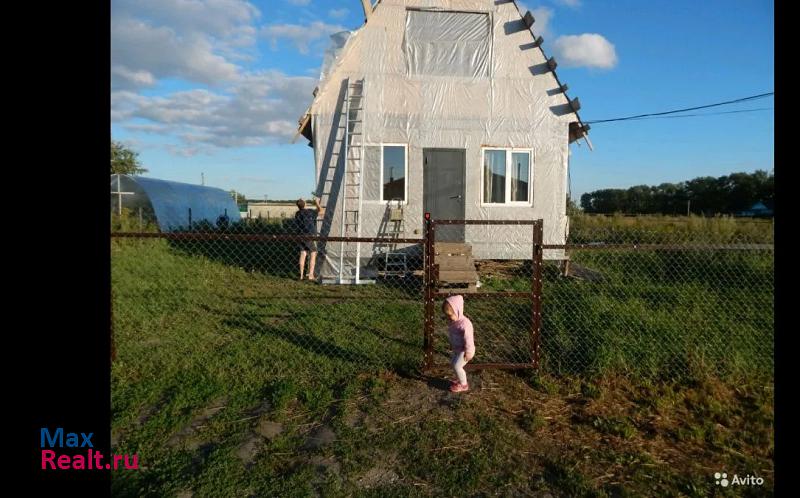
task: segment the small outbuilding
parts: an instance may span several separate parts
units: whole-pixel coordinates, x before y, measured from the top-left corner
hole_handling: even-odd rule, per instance
[[[229,192],[222,189],[133,175],[111,174],[111,212],[120,214],[124,207],[149,222],[156,222],[162,233],[182,228],[189,228],[200,222],[208,222],[215,226],[222,217],[230,222],[239,221],[239,208]]]
[[[556,60],[546,56],[532,13],[520,11],[515,1],[483,0],[383,0],[374,5],[363,1],[367,21],[356,31],[333,37],[338,44],[326,57],[322,77],[311,104],[299,123],[298,134],[308,139],[315,153],[316,192],[327,212],[319,231],[324,235],[352,237],[383,237],[398,233],[390,213],[403,209],[400,236],[419,236],[425,211],[435,219],[512,220],[543,219],[545,244],[565,244],[568,228],[566,206],[570,142],[587,141],[589,126],[580,120],[578,98],[570,99],[555,72]],[[460,244],[478,259],[526,259],[532,251],[530,227],[471,226],[437,230],[437,241]],[[370,263],[381,258],[382,245],[344,242],[323,247],[322,281],[354,284],[371,277]],[[564,251],[549,249],[544,254],[545,259],[565,259]]]

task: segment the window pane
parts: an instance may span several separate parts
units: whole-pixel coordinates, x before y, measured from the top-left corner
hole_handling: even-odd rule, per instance
[[[506,151],[502,150],[486,150],[484,153],[484,203],[501,203],[505,202],[505,180],[506,158]]]
[[[405,201],[405,147],[399,146],[384,146],[383,159],[384,163],[383,170],[383,200],[392,200],[399,199]]]
[[[512,153],[511,183],[511,201],[516,202],[528,202],[529,184],[530,171],[529,164],[530,156],[528,152],[522,153]]]

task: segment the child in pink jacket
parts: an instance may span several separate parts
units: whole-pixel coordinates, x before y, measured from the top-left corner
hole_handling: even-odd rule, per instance
[[[450,392],[460,392],[469,390],[464,366],[475,356],[475,351],[472,322],[463,314],[464,306],[463,296],[455,295],[447,298],[443,304],[442,310],[449,321],[448,331],[449,339],[453,353],[451,363],[458,379],[451,382]]]

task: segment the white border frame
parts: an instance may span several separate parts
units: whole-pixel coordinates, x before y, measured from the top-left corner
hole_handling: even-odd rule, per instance
[[[529,148],[497,147],[480,147],[480,207],[533,207],[533,184],[534,172],[533,149]],[[505,196],[506,200],[510,198],[511,190],[511,177],[509,173],[509,166],[514,153],[528,153],[529,157],[528,202],[509,201],[498,203],[485,202],[484,195],[484,180],[485,158],[485,151],[500,150],[506,152]]]
[[[400,205],[408,205],[409,171],[409,143],[365,143],[363,147],[380,147],[380,182],[379,186],[380,192],[380,200],[371,200],[363,199],[363,203],[367,204],[386,205],[392,202],[383,198],[384,182],[384,147],[388,146],[395,147],[404,147],[404,199]],[[363,167],[362,174],[363,175]]]

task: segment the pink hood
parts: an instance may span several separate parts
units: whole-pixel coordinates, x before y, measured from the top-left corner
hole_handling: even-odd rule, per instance
[[[456,321],[460,320],[465,317],[463,311],[464,309],[464,301],[463,296],[459,295],[455,295],[447,298],[446,301],[451,307],[454,311],[456,315]]]
[[[464,352],[474,356],[475,350],[473,335],[473,326],[469,318],[464,315],[464,300],[462,295],[455,295],[447,298],[446,301],[454,311],[456,316],[456,320],[451,322],[448,327],[448,333],[451,347],[455,353]]]

